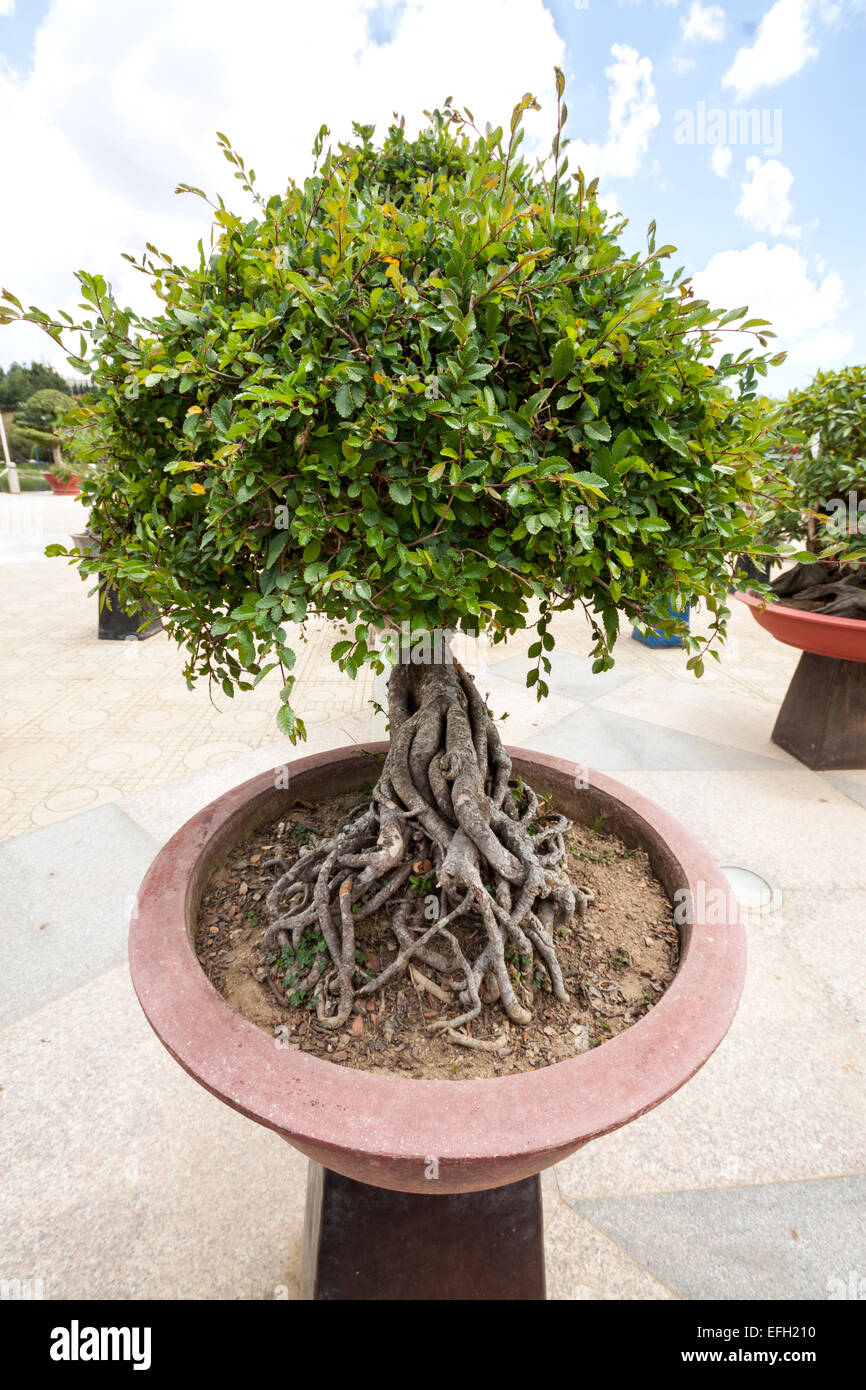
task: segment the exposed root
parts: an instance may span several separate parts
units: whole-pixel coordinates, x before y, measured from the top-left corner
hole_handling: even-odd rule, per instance
[[[504,1052],[510,1050],[508,1041],[504,1033],[495,1039],[476,1039],[467,1034],[450,1028],[444,1035],[451,1041],[465,1047],[478,1050]]]
[[[425,990],[434,997],[447,1004],[452,1002],[453,997],[433,981],[422,974],[414,965],[409,964],[409,972],[413,985],[420,991]]]
[[[295,952],[308,932],[325,944],[307,975],[292,985],[313,994],[319,1026],[338,1030],[348,1022],[356,997],[371,995],[411,968],[416,985],[461,1010],[457,1016],[437,1019],[429,1025],[459,1045],[500,1051],[506,1039],[479,1040],[459,1031],[481,1012],[483,988],[487,1004],[498,1001],[510,1020],[524,1026],[531,1021],[532,982],[537,969],[545,973],[556,999],[569,999],[555,950],[554,931],[585,910],[590,896],[577,892],[557,870],[565,855],[566,817],[549,814],[534,790],[511,778],[511,762],[474,681],[456,661],[395,666],[389,681],[390,748],[368,808],[345,819],[334,835],[315,844],[282,874],[266,899],[272,919],[263,939],[268,951],[291,945]],[[355,960],[356,925],[389,904],[398,953],[373,979],[363,980]],[[440,984],[418,970],[420,966],[443,980]]]

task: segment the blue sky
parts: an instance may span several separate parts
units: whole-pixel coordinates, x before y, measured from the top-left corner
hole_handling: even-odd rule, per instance
[[[74,268],[103,271],[130,303],[142,304],[143,283],[120,257],[149,239],[183,257],[208,228],[197,205],[172,195],[180,179],[232,195],[231,177],[214,144],[215,129],[227,130],[270,191],[307,170],[312,137],[322,120],[344,135],[352,118],[385,124],[397,109],[416,127],[423,111],[449,94],[471,106],[477,118],[501,122],[524,90],[536,91],[546,108],[528,124],[529,139],[546,146],[551,122],[553,64],[565,69],[572,150],[590,177],[600,174],[602,198],[630,218],[626,243],[638,246],[652,217],[662,240],[676,244],[699,293],[728,308],[743,303],[774,321],[790,361],[769,380],[777,393],[809,379],[818,368],[866,361],[866,266],[863,258],[866,0],[498,0],[288,0],[246,0],[242,15],[230,0],[0,0],[0,130],[4,151],[4,217],[0,219],[0,279],[29,300],[51,308],[74,306]],[[31,355],[58,361],[50,346],[21,326],[0,331],[0,363]]]
[[[18,0],[14,5],[7,0],[0,0],[0,53],[17,69],[28,69],[32,66],[33,48],[36,32],[50,8],[51,0]]]
[[[798,46],[796,33],[788,53],[773,43],[777,65],[759,60],[755,75],[767,81],[742,93],[728,79],[738,50],[754,46],[762,20],[772,5],[736,2],[698,7],[716,12],[716,24],[704,20],[704,31],[723,37],[685,40],[684,31],[693,5],[682,0],[676,5],[589,0],[588,9],[579,9],[569,0],[548,0],[560,32],[566,40],[566,69],[571,79],[569,133],[577,140],[603,141],[608,118],[605,83],[596,76],[609,65],[612,45],[626,45],[650,60],[659,119],[634,177],[605,179],[638,235],[654,216],[664,239],[679,246],[686,269],[697,273],[721,252],[739,252],[742,269],[748,268],[750,246],[763,241],[769,249],[787,246],[806,261],[807,277],[820,285],[829,272],[842,280],[844,302],[831,320],[815,325],[828,351],[778,374],[787,380],[808,378],[817,367],[866,360],[866,260],[863,253],[866,216],[864,137],[866,118],[866,7],[792,6],[786,27],[790,33],[797,9],[808,16],[804,45]],[[748,120],[773,136],[769,144],[729,144],[730,162],[721,156],[724,178],[712,170],[713,145],[676,141],[688,132],[687,112],[698,137],[701,103],[705,113],[724,111],[729,134],[731,111],[760,112],[761,121]],[[751,198],[743,205],[742,183],[755,184],[747,160],[783,166],[774,181],[761,168]],[[786,282],[766,285],[776,309]],[[716,277],[727,288],[737,269],[734,261],[729,274]],[[805,335],[793,356],[806,356],[809,338]],[[779,76],[810,50],[798,70]],[[752,294],[761,290],[750,275],[744,277]]]

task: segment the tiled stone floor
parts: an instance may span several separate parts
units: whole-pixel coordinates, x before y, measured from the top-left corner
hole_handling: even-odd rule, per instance
[[[273,728],[274,692],[266,683],[215,712],[204,691],[186,692],[179,653],[161,636],[134,649],[95,640],[95,600],[63,562],[39,560],[42,545],[80,528],[82,518],[68,498],[0,498],[0,836],[0,948],[3,970],[0,992],[0,1278],[42,1279],[47,1297],[294,1298],[306,1167],[300,1156],[205,1093],[173,1063],[150,1032],[132,993],[125,964],[126,919],[143,867],[180,823],[221,791],[297,754]],[[555,1299],[817,1298],[864,1281],[866,991],[862,940],[866,901],[866,772],[813,774],[773,745],[768,736],[797,655],[769,639],[738,607],[722,664],[697,683],[677,652],[651,651],[622,636],[613,673],[591,676],[582,620],[559,621],[550,700],[539,706],[524,686],[523,644],[466,653],[510,741],[556,752],[610,772],[678,815],[721,861],[745,863],[775,878],[783,894],[781,912],[750,927],[750,962],[744,1001],[727,1040],[698,1076],[663,1106],[582,1151],[544,1176],[549,1294]],[[300,656],[297,703],[310,728],[309,752],[369,738],[373,682],[353,685],[328,663],[329,632],[317,631]]]
[[[0,662],[0,837],[21,833],[221,762],[278,738],[274,720],[280,686],[279,672],[270,673],[255,689],[229,699],[218,690],[211,699],[205,683],[189,691],[182,676],[184,652],[162,632],[142,642],[96,641],[97,598],[64,560],[34,559],[40,547],[32,540],[33,530],[7,530],[15,502],[28,502],[28,520],[41,502],[43,514],[53,503],[72,531],[84,528],[76,500],[31,493],[23,498],[0,495],[0,543],[4,543],[2,574],[2,646]],[[372,676],[368,671],[353,683],[329,663],[328,652],[336,639],[331,628],[313,624],[297,644],[297,677],[306,690],[303,715],[308,727],[363,709],[372,695]]]

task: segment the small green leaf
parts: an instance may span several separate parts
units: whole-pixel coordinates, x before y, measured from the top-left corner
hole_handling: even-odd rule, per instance
[[[551,360],[551,372],[555,380],[560,380],[567,376],[571,370],[574,360],[574,346],[570,339],[564,337],[555,347]]]
[[[338,389],[334,397],[334,403],[338,412],[342,418],[348,418],[353,412],[353,404],[348,383],[343,383]]]
[[[607,421],[601,420],[587,421],[583,427],[586,434],[592,439],[601,442],[606,442],[610,440],[611,436],[611,429]]]
[[[281,732],[287,735],[291,735],[295,728],[296,722],[296,716],[288,704],[281,704],[276,717],[276,723]]]

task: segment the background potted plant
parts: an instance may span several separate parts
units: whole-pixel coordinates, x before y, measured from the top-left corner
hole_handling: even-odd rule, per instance
[[[808,387],[791,393],[779,411],[778,429],[783,445],[776,454],[776,475],[770,474],[759,534],[762,545],[779,550],[800,546],[789,565],[757,596],[742,594],[757,621],[780,640],[803,651],[774,729],[773,740],[810,766],[818,768],[856,768],[866,766],[866,394],[866,369],[854,366],[835,372],[819,372]]]
[[[36,457],[39,446],[16,430],[11,412],[2,411],[3,423],[10,461],[14,465],[20,490],[26,492],[50,490],[50,485],[47,481]],[[0,477],[0,490],[10,491],[9,478],[3,473]],[[0,471],[3,467],[4,457],[0,454]]]
[[[777,550],[792,544],[801,551],[794,564],[772,582],[771,588],[789,607],[846,618],[866,618],[866,368],[855,366],[832,372],[819,372],[807,388],[791,392],[779,411],[778,428],[785,445],[776,458],[783,485],[772,492],[763,513],[759,536],[763,543]]]
[[[469,673],[447,657],[451,633],[486,631],[496,644],[531,628],[526,685],[546,696],[555,613],[581,605],[589,616],[595,671],[611,667],[620,620],[666,622],[671,604],[702,602],[711,617],[709,637],[683,636],[695,674],[725,634],[731,557],[748,548],[768,419],[756,391],[768,359],[756,349],[712,363],[714,329],[745,317],[695,300],[682,271],[663,268],[674,247],[657,246],[652,222],[643,253],[626,254],[619,239],[625,220],[606,213],[581,169],[566,177],[564,81],[557,71],[557,117],[550,161],[528,164],[520,152],[529,94],[516,106],[507,129],[476,130],[472,116],[446,103],[412,141],[400,121],[377,146],[370,126],[354,125],[354,140],[326,150],[327,127],[316,137],[314,177],[268,199],[225,136],[219,140],[256,212],[215,211],[215,249],[192,268],[142,257],[163,305],[149,320],[119,307],[102,277],[79,272],[90,352],[69,362],[90,373],[102,394],[86,408],[105,445],[106,467],[82,485],[99,538],[99,558],[70,552],[85,574],[98,568],[123,594],[139,588],[161,608],[168,632],[189,650],[188,679],[207,677],[232,696],[278,665],[285,677],[277,723],[293,743],[305,733],[292,704],[294,652],[288,628],[317,613],[341,626],[331,656],[348,675],[383,662],[370,630],[399,629],[410,637],[389,678],[390,741],[371,797],[322,860],[318,849],[274,890],[272,932],[305,931],[310,904],[299,905],[297,883],[312,878],[326,955],[316,983],[323,1027],[342,1028],[361,983],[354,969],[351,909],[369,895],[389,900],[415,860],[430,859],[442,912],[432,933],[452,942],[466,917],[483,933],[483,946],[463,959],[463,994],[447,1024],[456,1038],[477,1013],[480,984],[496,987],[504,1016],[521,1026],[532,1019],[506,968],[506,946],[529,955],[554,991],[564,989],[553,936],[582,905],[558,871],[560,825],[536,822],[540,801],[525,779],[512,779],[512,760]],[[243,803],[263,807],[259,787],[191,825],[153,866],[134,938],[134,977],[149,1018],[181,1061],[228,1102],[279,1128],[278,1120],[178,1049],[161,1028],[166,1009],[208,1047],[196,1010],[215,993],[170,962],[189,947],[180,882],[201,882],[205,853],[222,853],[245,819]],[[717,1044],[735,1008],[743,964],[736,926],[699,940],[691,960],[715,963],[677,1020],[698,1042],[668,1056],[656,1041],[641,1064],[659,1082],[647,1107],[681,1084]],[[508,1181],[522,1171],[489,1158],[454,1166],[451,1191]],[[38,322],[59,341],[65,325],[6,296],[2,317]],[[382,1173],[384,1186],[407,1186],[406,1165],[383,1154],[354,1173]],[[354,1130],[376,1130],[381,1078],[373,1078]],[[334,1138],[306,1149],[344,1173],[351,1161]],[[329,1093],[328,1063],[303,1071],[300,1084]],[[430,1086],[431,1123],[448,1123],[438,1083],[393,1083]],[[521,1169],[536,1173],[560,1150],[548,1143]],[[766,347],[765,322],[740,323]],[[303,1133],[288,1123],[280,1130],[304,1147]],[[624,1101],[615,1125],[639,1112]]]
[[[18,487],[23,491],[49,490],[50,485],[40,464],[40,444],[16,430],[14,416],[37,391],[54,390],[66,396],[76,396],[86,393],[86,384],[67,381],[53,368],[44,363],[33,360],[28,364],[14,362],[7,368],[0,367],[0,405],[10,458],[16,469]],[[10,481],[3,473],[0,462],[0,490],[10,491]],[[51,446],[43,441],[41,448],[42,457],[48,458]]]
[[[73,465],[63,459],[61,451],[61,430],[64,419],[75,405],[74,397],[64,392],[49,387],[35,392],[16,410],[13,420],[14,430],[23,437],[50,450],[52,461],[51,468],[42,470],[53,492],[60,494],[74,494],[78,492],[80,480]]]
[[[96,591],[98,595],[98,612],[97,635],[100,640],[145,640],[163,629],[156,605],[139,594],[135,596],[132,591],[121,598],[117,588],[107,579],[100,576]],[[89,408],[92,401],[86,398],[68,412],[60,429],[60,436],[76,470],[82,478],[95,478],[106,470],[107,458],[97,416]],[[101,554],[99,535],[91,515],[85,532],[72,535],[77,554],[98,562]]]

